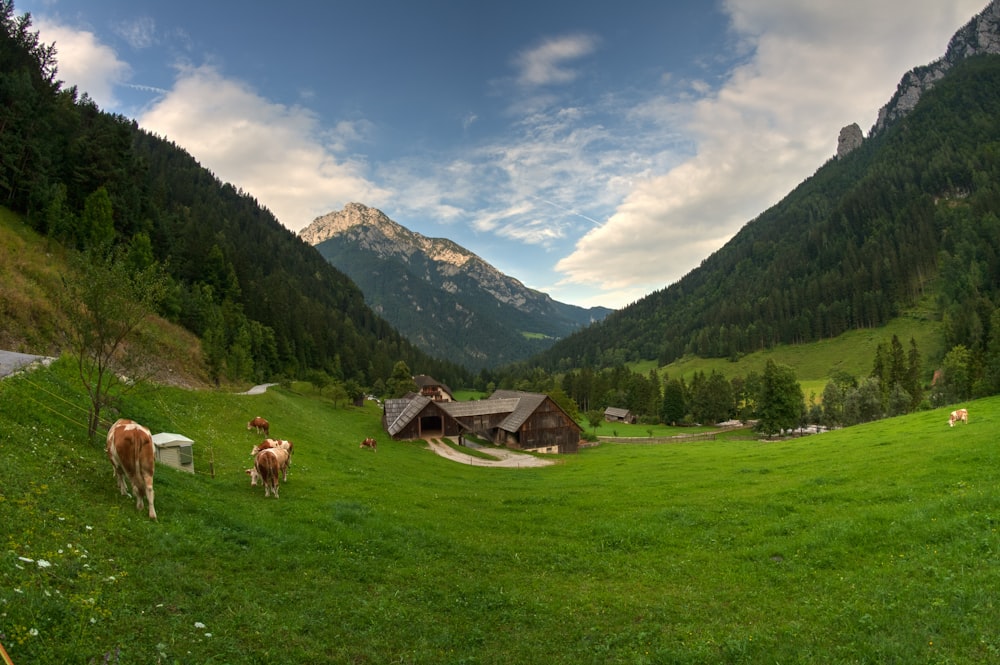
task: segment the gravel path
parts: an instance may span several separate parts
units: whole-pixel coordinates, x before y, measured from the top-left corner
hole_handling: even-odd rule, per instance
[[[268,387],[273,386],[279,384],[273,383],[263,384],[257,385],[253,387],[247,391],[242,393],[237,393],[243,395],[252,395],[261,394],[265,393]]]
[[[429,448],[440,456],[453,461],[474,466],[510,468],[523,468],[540,467],[555,464],[555,460],[548,460],[531,455],[501,448],[482,448],[469,442],[465,445],[471,448],[475,448],[486,454],[496,457],[495,461],[463,453],[440,441],[433,440],[428,442]]]
[[[45,364],[51,363],[54,359],[49,357],[6,351],[0,351],[0,379],[16,372],[33,363],[38,362]]]

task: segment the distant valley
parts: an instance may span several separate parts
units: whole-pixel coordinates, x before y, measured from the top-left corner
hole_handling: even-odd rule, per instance
[[[522,360],[551,346],[555,341],[606,317],[612,310],[604,307],[584,308],[555,301],[548,295],[529,288],[513,277],[505,275],[477,255],[447,239],[428,238],[403,227],[378,210],[352,202],[342,210],[319,217],[299,234],[329,262],[350,277],[360,288],[367,303],[416,346],[434,356],[447,358],[475,370]]]

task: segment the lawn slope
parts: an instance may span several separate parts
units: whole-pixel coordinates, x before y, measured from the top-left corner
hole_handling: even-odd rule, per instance
[[[796,663],[980,663],[998,656],[1000,461],[993,435],[1000,398],[970,403],[971,424],[948,429],[943,409],[787,442],[727,441],[658,445],[601,445],[538,469],[489,469],[451,463],[415,443],[391,442],[380,432],[378,407],[335,409],[329,402],[279,388],[254,396],[165,388],[134,393],[118,408],[155,430],[178,431],[196,440],[196,475],[157,467],[155,523],[118,492],[100,444],[84,441],[73,413],[86,402],[74,387],[71,367],[59,364],[0,382],[0,520],[6,529],[0,559],[0,639],[16,663],[114,662],[249,663]],[[245,430],[254,414],[270,419],[273,435],[295,442],[291,474],[278,499],[265,499],[243,473],[258,437]],[[378,453],[358,448],[361,438],[378,436]]]

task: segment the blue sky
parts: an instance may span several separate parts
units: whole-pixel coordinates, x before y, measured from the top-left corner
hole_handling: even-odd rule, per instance
[[[606,0],[507,0],[501,4],[456,0],[287,0],[277,3],[158,0],[15,0],[15,13],[29,12],[43,42],[57,45],[60,79],[88,93],[102,109],[134,118],[141,126],[182,146],[214,174],[253,195],[293,232],[351,201],[375,207],[415,232],[456,241],[513,277],[566,303],[621,307],[681,278],[835,154],[839,129],[856,121],[867,133],[904,72],[942,56],[953,33],[987,5],[986,0]]]

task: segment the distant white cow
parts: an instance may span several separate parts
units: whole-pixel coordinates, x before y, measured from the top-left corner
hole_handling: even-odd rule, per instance
[[[962,408],[951,412],[949,420],[949,426],[952,428],[957,421],[962,421],[968,424],[968,419],[969,417],[967,409]]]

